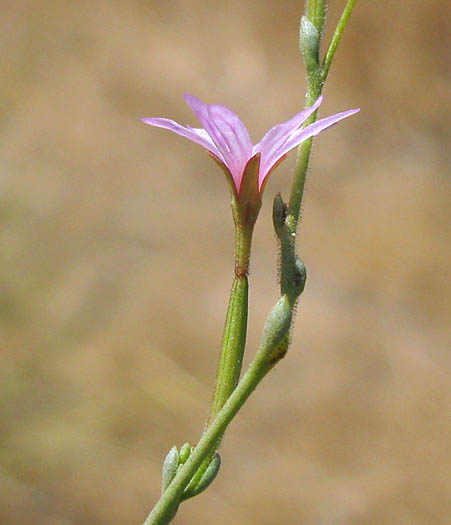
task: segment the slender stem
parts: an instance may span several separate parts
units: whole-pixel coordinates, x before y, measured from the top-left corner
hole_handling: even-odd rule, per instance
[[[182,468],[178,472],[169,486],[162,495],[145,521],[143,525],[167,525],[174,516],[179,502],[184,490],[205,459],[210,455],[229,424],[256,387],[277,361],[273,353],[277,348],[280,342],[280,334],[276,332],[275,336],[264,337],[259,349],[244,375],[225,404],[205,431],[197,445]]]
[[[293,235],[293,242],[294,242],[300,215],[306,177],[312,144],[312,137],[299,145],[292,188],[290,196],[288,209],[287,224]],[[352,12],[352,10],[357,0],[348,0],[341,17],[334,32],[333,36],[320,69],[320,82],[313,81],[312,77],[308,78],[309,82],[306,100],[306,107],[310,106],[320,96],[337,48],[341,39]],[[315,121],[317,116],[317,111],[306,121],[305,126],[309,125]],[[318,5],[314,3],[311,9],[315,13],[314,8]]]
[[[253,226],[243,226],[239,221],[239,217],[235,219],[236,223],[235,230],[235,257],[234,272],[237,277],[247,276],[248,274],[253,230]]]
[[[307,4],[306,13],[308,17],[315,25],[319,33],[322,35],[324,28],[325,21],[327,12],[327,0],[309,0]]]
[[[309,18],[313,23],[315,18],[316,12],[316,0],[308,0],[306,4],[306,13]]]
[[[306,178],[312,143],[312,139],[311,138],[301,144],[299,148],[296,162],[293,182],[288,207],[289,212],[286,221],[288,227],[293,235],[293,242],[294,244],[299,219],[304,191]],[[314,114],[312,122],[316,119],[316,113]]]
[[[295,237],[299,220],[306,179],[307,170],[311,152],[312,142],[312,137],[299,145],[297,156],[291,192],[288,207],[288,215],[286,221],[287,225],[293,236],[293,244],[295,241]],[[306,107],[311,106],[316,99],[320,96],[322,90],[323,84],[313,83],[309,85],[306,100]],[[305,126],[309,125],[315,121],[317,117],[317,111],[306,121]]]
[[[185,488],[204,460],[205,457],[211,454],[212,447],[214,448],[217,442],[223,434],[227,426],[255,388],[263,376],[258,373],[258,367],[256,363],[253,363],[229,399],[205,432],[186,463],[176,476],[155,506],[143,525],[164,525],[169,522],[166,517],[167,515],[167,509],[173,509],[173,502],[179,501]]]
[[[347,25],[352,12],[354,6],[357,0],[348,0],[341,17],[337,25],[335,30],[331,41],[328,47],[322,66],[322,76],[323,82],[327,77],[329,70],[337,48],[340,41],[343,35],[345,29]]]
[[[237,219],[235,230],[235,263],[234,267],[235,277],[232,286],[226,318],[220,355],[218,365],[215,385],[206,428],[209,427],[230,396],[237,385],[240,377],[247,333],[248,305],[248,271],[253,228],[244,228]],[[222,436],[217,440],[193,477],[192,483],[200,480],[209,467],[211,459],[219,446]]]

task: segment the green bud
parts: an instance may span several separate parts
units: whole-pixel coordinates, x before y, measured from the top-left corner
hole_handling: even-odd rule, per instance
[[[184,464],[190,456],[192,449],[189,443],[186,443],[181,447],[179,456],[180,456],[179,462],[180,464]]]
[[[288,350],[290,343],[290,333],[287,333],[280,343],[277,346],[270,356],[269,363],[271,367],[284,358]]]
[[[307,16],[303,16],[301,19],[299,43],[301,51],[304,57],[308,71],[312,68],[317,69],[319,65],[319,50],[320,36],[317,29]]]
[[[279,192],[275,197],[273,203],[273,221],[274,227],[277,232],[284,226],[287,214],[287,207],[282,198],[281,194]]]
[[[278,301],[274,307],[267,320],[263,332],[262,344],[267,351],[271,353],[284,338],[288,333],[291,325],[292,315],[292,307],[287,296],[288,295],[283,295]]]
[[[197,495],[205,490],[212,483],[219,471],[221,463],[220,457],[218,453],[215,453],[208,466],[200,478],[200,479],[193,478],[186,488],[183,494],[181,501],[188,499]]]
[[[300,37],[299,42],[301,51],[303,55],[310,92],[312,90],[318,94],[320,93],[322,84],[321,75],[321,69],[319,61],[319,55],[320,35],[316,27],[308,17],[303,16],[301,20],[300,29]]]
[[[162,472],[162,492],[164,492],[169,485],[176,474],[179,463],[179,453],[177,447],[173,446],[168,453],[163,463]]]
[[[297,297],[302,294],[303,290],[304,290],[306,281],[307,275],[306,267],[302,260],[297,256],[295,258],[295,267],[293,277],[293,281],[294,291]]]

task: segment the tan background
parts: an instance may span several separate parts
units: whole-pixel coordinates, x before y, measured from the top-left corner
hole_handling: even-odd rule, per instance
[[[201,148],[179,137],[140,124],[140,116],[166,116],[194,126],[195,120],[181,97],[186,90],[211,103],[222,102],[238,112],[257,141],[267,128],[300,111],[305,84],[296,41],[302,1],[50,1],[3,1],[0,20],[1,116],[0,173],[0,257],[1,373],[0,524],[5,525],[141,524],[158,494],[161,461],[171,445],[197,441],[207,413],[232,271],[232,225],[224,177]],[[300,250],[309,268],[309,280],[299,308],[293,345],[288,356],[265,381],[230,428],[222,449],[223,467],[209,492],[185,504],[174,524],[447,525],[451,514],[449,389],[451,230],[449,162],[449,59],[446,49],[450,4],[445,0],[378,2],[360,0],[331,71],[322,116],[359,106],[361,113],[324,134],[316,143],[305,201]],[[271,198],[278,190],[287,196],[294,159],[292,154],[269,181],[255,239],[252,277],[249,356],[255,351],[266,315],[277,296],[277,257],[270,219]],[[345,1],[331,1],[329,31]]]

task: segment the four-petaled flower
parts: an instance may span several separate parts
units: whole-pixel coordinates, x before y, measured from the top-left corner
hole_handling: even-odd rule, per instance
[[[260,193],[270,172],[285,156],[288,152],[307,139],[316,135],[345,118],[359,111],[359,109],[349,110],[317,121],[302,129],[302,124],[315,112],[323,100],[321,95],[313,105],[297,114],[289,120],[270,129],[258,144],[253,145],[246,127],[235,113],[225,106],[221,105],[207,105],[192,95],[187,94],[183,97],[193,111],[203,128],[194,128],[182,125],[172,120],[164,118],[143,118],[143,122],[150,125],[170,130],[199,144],[209,151],[231,177],[238,196],[239,197],[246,166],[253,157],[259,154],[260,158],[258,177],[258,189]]]

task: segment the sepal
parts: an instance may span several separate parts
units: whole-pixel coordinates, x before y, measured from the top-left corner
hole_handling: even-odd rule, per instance
[[[244,170],[242,179],[235,203],[232,200],[232,207],[234,212],[235,222],[239,221],[239,224],[246,229],[253,229],[262,204],[262,195],[259,186],[259,171],[261,154],[257,152],[247,163]]]
[[[208,150],[209,157],[210,156],[221,169],[225,175],[229,188],[232,198],[233,199],[238,197],[238,193],[235,182],[230,171],[223,161],[218,158],[215,154]]]
[[[262,204],[262,190],[259,186],[260,152],[249,159],[244,169],[239,188],[230,171],[224,163],[213,153],[209,152],[210,156],[218,165],[224,173],[227,181],[232,199],[231,205],[235,223],[241,227],[248,230],[252,230],[253,228]]]

